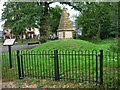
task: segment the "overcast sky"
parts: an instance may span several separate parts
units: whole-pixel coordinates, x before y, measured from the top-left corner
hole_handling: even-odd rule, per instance
[[[73,7],[67,6],[69,5],[63,5],[58,2],[54,2],[56,3],[53,3],[49,6],[51,7],[55,7],[57,5],[61,6],[62,9],[63,7],[64,6],[68,9],[67,12],[71,15],[69,17],[71,21],[74,21],[76,19],[73,17],[77,15],[78,17],[79,13],[79,12],[73,9],[71,8]],[[4,24],[4,21],[1,22],[1,18],[2,10],[4,7],[3,8],[4,1],[7,1],[5,0],[0,0],[0,31],[4,30],[2,28],[2,24]]]
[[[0,31],[2,31],[2,29],[1,25],[5,23],[3,22],[1,22],[1,16],[3,7],[4,1],[5,0],[0,0]]]
[[[77,11],[73,9],[71,9],[73,8],[68,5],[64,5],[63,5],[58,2],[57,2],[50,4],[51,7],[55,7],[57,5],[61,6],[62,9],[63,7],[64,6],[68,9],[67,11],[70,15],[69,17],[73,22],[75,18],[72,17],[77,15],[78,16],[79,15],[79,11]]]

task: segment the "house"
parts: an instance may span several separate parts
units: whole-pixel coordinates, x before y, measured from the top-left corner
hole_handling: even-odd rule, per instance
[[[35,28],[29,28],[31,29],[27,29],[25,30],[27,31],[23,32],[23,35],[19,35],[17,36],[21,39],[39,39],[40,37],[39,29]],[[10,39],[15,38],[15,36],[13,32],[9,29],[8,30],[4,30],[3,33],[3,39]]]
[[[11,39],[15,38],[15,36],[11,30],[9,28],[8,30],[4,30],[3,33],[3,39]]]
[[[27,28],[23,35],[23,39],[39,39],[40,37],[39,29],[35,28],[29,28],[28,30]]]

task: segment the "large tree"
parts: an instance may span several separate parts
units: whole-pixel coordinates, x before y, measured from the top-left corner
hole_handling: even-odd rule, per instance
[[[54,2],[8,2],[4,4],[5,8],[3,9],[2,18],[4,20],[5,20],[4,28],[7,29],[7,28],[11,29],[14,33],[15,35],[19,35],[24,33],[23,32],[27,29],[26,28],[30,29],[29,28],[35,27],[39,29],[41,36],[47,36],[49,33],[50,32],[56,33],[57,27],[58,27],[61,14],[61,8],[58,6],[57,6],[54,8],[53,8],[49,6],[49,5]]]
[[[117,3],[103,2],[93,2],[91,3],[85,3],[80,7],[79,8],[83,7],[82,8],[81,11],[81,15],[77,18],[77,22],[78,26],[83,28],[82,33],[83,31],[83,36],[86,37],[91,37],[95,36],[99,39],[103,39],[111,36],[115,36],[116,33],[117,35],[117,19],[118,21],[117,16]]]
[[[2,19],[5,20],[4,28],[7,29],[7,28],[11,29],[14,33],[15,35],[19,35],[23,33],[27,27],[29,30],[29,28],[34,27],[40,28],[40,21],[42,17],[43,19],[43,15],[41,14],[42,12],[42,5],[39,5],[35,3],[33,3],[27,2],[29,3],[21,2],[23,3],[19,2],[11,2],[3,4],[6,6],[3,11],[2,15]]]
[[[49,24],[50,22],[50,32],[55,33],[57,33],[57,31],[59,24],[60,19],[62,11],[61,7],[57,5],[55,6],[57,7],[52,8],[54,7],[50,7],[49,11],[48,20]]]

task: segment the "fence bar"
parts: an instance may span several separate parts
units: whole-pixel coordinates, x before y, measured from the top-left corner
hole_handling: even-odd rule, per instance
[[[17,55],[18,67],[18,74],[20,80],[22,76],[21,73],[20,62],[20,58],[19,51],[17,51]]]
[[[117,54],[117,63],[118,65],[116,66],[120,67],[120,53],[118,51]],[[117,75],[118,79],[117,82],[118,84],[120,80],[119,76],[120,76],[119,70],[117,70]],[[119,84],[118,87],[119,89]]]
[[[100,50],[100,85],[103,85],[103,50]]]
[[[54,64],[55,76],[55,80],[59,80],[59,70],[58,57],[58,50],[54,50]]]
[[[24,77],[24,73],[23,64],[23,59],[21,54],[21,65],[22,75],[22,79]]]
[[[9,58],[10,64],[10,68],[12,68],[12,62],[11,51],[11,47],[12,46],[8,45],[9,53]]]
[[[96,54],[96,85],[98,82],[98,56]]]

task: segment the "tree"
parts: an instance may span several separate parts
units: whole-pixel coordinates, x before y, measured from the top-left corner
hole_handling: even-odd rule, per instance
[[[107,38],[111,36],[113,36],[117,33],[116,28],[117,27],[116,24],[117,20],[116,15],[117,15],[115,11],[117,7],[116,3],[108,2],[104,3],[106,2],[102,3],[104,2],[100,3],[102,2],[94,2],[90,3],[83,3],[80,8],[81,8],[81,15],[77,18],[77,22],[78,26],[83,28],[82,34],[83,32],[83,37],[92,37],[96,36],[98,39],[102,39]]]
[[[7,28],[11,29],[14,33],[16,36],[22,34],[23,34],[23,33],[26,29],[26,28],[30,29],[29,28],[35,27],[39,29],[41,36],[44,36],[48,35],[49,29],[50,27],[51,29],[54,33],[57,28],[59,22],[61,9],[60,8],[58,5],[55,9],[53,8],[48,7],[50,6],[48,5],[52,3],[53,2],[32,2],[34,3],[28,2],[8,2],[3,5],[6,6],[3,10],[2,19],[6,21],[5,22],[4,27]]]
[[[50,24],[50,31],[53,33],[57,33],[57,31],[59,24],[60,19],[62,11],[60,6],[57,5],[57,6],[53,8],[51,7],[49,10],[48,21]]]
[[[2,19],[6,21],[5,22],[4,27],[7,28],[11,29],[14,33],[15,35],[19,35],[23,33],[26,29],[27,28],[35,27],[40,28],[40,19],[43,18],[43,15],[41,14],[42,10],[42,6],[35,3],[29,3],[31,2],[26,3],[22,2],[23,3],[19,2],[8,2],[10,3],[5,3],[4,6],[6,6],[4,10],[3,9]]]

